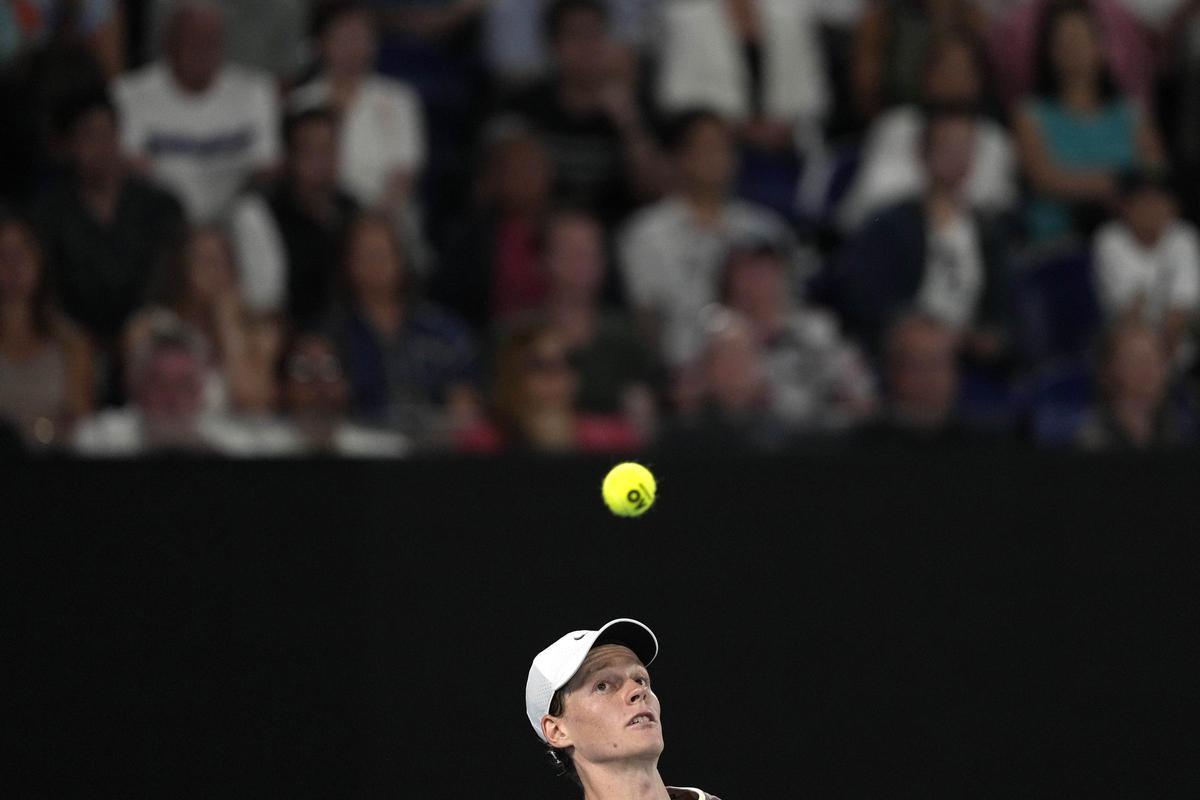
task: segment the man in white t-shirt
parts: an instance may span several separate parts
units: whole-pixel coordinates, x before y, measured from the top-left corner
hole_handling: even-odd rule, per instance
[[[717,114],[705,111],[685,112],[672,122],[665,139],[676,165],[678,192],[636,214],[619,236],[619,262],[626,291],[645,331],[668,365],[677,369],[696,360],[703,346],[702,310],[717,300],[718,276],[728,247],[732,241],[754,239],[788,242],[788,250],[794,250],[794,240],[784,220],[768,210],[730,197],[736,166],[733,138],[729,125]]]
[[[181,199],[191,221],[201,223],[219,220],[243,186],[255,176],[273,169],[279,156],[278,101],[274,84],[266,74],[224,62],[224,19],[220,8],[202,0],[185,0],[173,11],[166,28],[165,59],[117,79],[113,90],[123,119],[122,144],[127,154]]]
[[[615,619],[595,630],[577,630],[563,636],[535,656],[529,671],[525,693],[527,716],[539,739],[547,746],[560,769],[583,789],[584,800],[719,800],[699,789],[667,787],[658,772],[658,762],[664,747],[660,702],[651,685],[648,667],[658,653],[658,640],[648,627],[633,619]]]
[[[1121,217],[1105,225],[1096,235],[1094,243],[1094,266],[1097,290],[1105,316],[1112,322],[1126,317],[1160,328],[1170,351],[1178,358],[1188,360],[1191,350],[1184,339],[1200,304],[1200,239],[1194,226],[1180,218],[1174,198],[1161,174],[1141,171],[1125,176],[1121,182]]]

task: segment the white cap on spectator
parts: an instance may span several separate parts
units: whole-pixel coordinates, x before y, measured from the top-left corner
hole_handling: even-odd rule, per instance
[[[649,665],[657,655],[658,643],[654,633],[644,624],[633,619],[621,618],[610,621],[597,630],[579,630],[568,633],[538,654],[533,661],[529,673],[526,690],[527,715],[538,737],[545,741],[540,720],[548,713],[554,693],[569,682],[593,648],[605,644],[618,644],[628,647],[645,665]]]

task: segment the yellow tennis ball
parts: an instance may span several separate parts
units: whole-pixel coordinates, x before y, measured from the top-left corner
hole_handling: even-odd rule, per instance
[[[605,477],[602,486],[602,495],[607,506],[616,515],[626,517],[635,517],[644,514],[654,503],[657,490],[656,481],[652,473],[644,466],[631,462],[625,462],[613,467]]]

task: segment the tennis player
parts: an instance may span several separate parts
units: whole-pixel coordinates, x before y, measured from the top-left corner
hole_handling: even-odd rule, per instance
[[[659,698],[653,693],[647,668],[658,653],[657,639],[649,628],[633,619],[616,619],[597,629],[570,632],[541,652],[532,662],[526,688],[527,715],[538,737],[547,745],[556,764],[583,789],[585,800],[719,800],[699,789],[667,787],[658,772],[658,761],[664,747]]]

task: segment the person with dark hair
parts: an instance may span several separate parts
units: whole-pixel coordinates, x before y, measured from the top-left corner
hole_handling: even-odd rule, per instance
[[[51,300],[40,248],[29,225],[0,211],[0,418],[13,424],[32,445],[45,446],[66,440],[74,423],[90,411],[93,400],[91,356],[85,339],[61,317]]]
[[[793,238],[784,220],[769,210],[732,198],[732,186],[737,167],[733,133],[728,123],[717,114],[701,109],[678,114],[664,127],[664,147],[671,155],[676,174],[676,193],[634,215],[620,233],[618,245],[619,265],[627,294],[647,341],[668,367],[677,371],[694,360],[702,346],[698,325],[702,308],[715,301],[722,256],[730,241],[756,236],[788,242],[789,250],[794,248]]]
[[[508,118],[493,121],[484,138],[482,164],[478,173],[473,206],[452,227],[443,249],[443,259],[431,279],[430,295],[460,314],[480,332],[541,307],[550,286],[543,262],[543,229],[552,204],[553,164],[543,141],[520,120]]]
[[[951,30],[963,30],[981,41],[987,32],[988,15],[975,0],[870,0],[857,26],[852,65],[853,95],[860,120],[869,123],[881,111],[892,105],[912,104],[920,100],[924,57],[930,44],[938,35]]]
[[[476,420],[479,412],[477,348],[465,325],[454,316],[427,302],[420,301],[405,251],[386,218],[362,216],[349,226],[342,265],[343,300],[326,326],[350,378],[354,410],[362,420],[416,436],[433,436],[454,431]]]
[[[880,213],[847,247],[836,276],[838,305],[848,329],[872,352],[878,352],[882,335],[892,318],[903,309],[916,308],[965,336],[973,354],[989,358],[999,355],[1007,320],[1007,299],[1003,240],[995,226],[972,210],[966,201],[964,185],[971,171],[977,121],[972,114],[955,111],[936,114],[927,121],[921,147],[929,184],[922,196],[893,205]]]
[[[1157,449],[1181,446],[1194,440],[1194,421],[1187,419],[1174,407],[1170,395],[1170,374],[1166,348],[1159,331],[1139,320],[1130,319],[1118,323],[1104,333],[1099,342],[1096,382],[1100,391],[1100,400],[1089,412],[1076,436],[1077,446],[1088,451]]]
[[[884,387],[884,404],[879,417],[859,431],[858,441],[874,447],[888,446],[941,448],[990,443],[990,438],[985,433],[966,424],[958,413],[960,378],[959,363],[960,335],[940,320],[918,311],[900,313],[887,330],[882,348],[882,368]]]
[[[987,66],[981,47],[967,30],[955,30],[935,37],[929,45],[923,67],[919,102],[900,106],[879,115],[867,132],[853,181],[838,209],[838,225],[846,233],[856,232],[871,216],[886,206],[922,192],[929,182],[919,144],[930,113],[942,108],[957,108],[977,115],[972,167],[965,188],[971,207],[989,216],[1009,211],[1018,199],[1016,155],[1008,131],[989,114],[994,100],[988,91]]]
[[[989,37],[989,48],[1001,102],[1006,110],[1036,89],[1039,62],[1036,56],[1043,19],[1056,7],[1066,5],[1086,6],[1104,33],[1101,45],[1120,93],[1148,109],[1152,103],[1155,75],[1162,65],[1156,47],[1161,47],[1129,6],[1140,0],[989,0],[995,16]],[[1162,7],[1164,0],[1144,0]],[[1168,4],[1178,0],[1165,0]]]
[[[1163,164],[1163,151],[1155,126],[1145,110],[1117,92],[1106,58],[1100,29],[1086,3],[1070,2],[1048,7],[1038,33],[1036,94],[1021,105],[1015,119],[1018,153],[1033,194],[1026,218],[1029,237],[1038,243],[1075,232],[1090,233],[1103,218],[1107,206],[1115,200],[1118,173],[1139,166],[1157,166]]]
[[[530,319],[516,324],[505,334],[495,356],[490,419],[464,430],[457,440],[460,451],[475,453],[493,453],[509,450],[522,450],[545,453],[613,453],[634,450],[642,443],[639,434],[630,423],[616,415],[587,413],[578,406],[579,376],[570,361],[566,342],[554,327],[542,320]]]
[[[615,619],[595,630],[577,630],[563,636],[534,657],[528,674],[525,695],[527,717],[540,741],[547,746],[556,768],[583,790],[584,800],[719,800],[700,789],[667,787],[658,772],[658,762],[664,747],[662,710],[659,698],[652,688],[648,668],[659,651],[658,639],[646,625],[633,619]]]
[[[130,171],[122,158],[118,140],[119,122],[112,102],[105,93],[88,93],[67,102],[57,112],[56,128],[66,159],[66,172],[48,186],[36,205],[34,216],[44,248],[48,277],[65,313],[78,322],[102,351],[111,348],[131,315],[147,301],[152,282],[163,261],[182,244],[185,228],[183,209],[172,195]]]
[[[626,316],[603,307],[602,298],[607,272],[607,259],[603,229],[599,221],[584,211],[562,210],[552,214],[546,223],[544,237],[544,261],[549,286],[542,314],[562,338],[579,377],[578,404],[584,412],[604,414],[621,414],[630,424],[648,436],[653,427],[656,411],[652,387],[658,376],[654,356],[638,336]]]
[[[279,368],[279,391],[283,416],[292,426],[300,442],[299,451],[310,455],[325,454],[353,457],[398,457],[408,452],[411,444],[402,436],[393,432],[360,426],[348,418],[350,407],[350,388],[334,345],[328,338],[316,333],[301,333],[286,349]]]
[[[1194,346],[1190,339],[1191,327],[1200,304],[1200,235],[1193,224],[1181,218],[1174,194],[1164,173],[1141,171],[1123,175],[1119,187],[1119,217],[1109,222],[1097,233],[1093,243],[1095,283],[1106,318],[1112,323],[1122,319],[1136,319],[1160,329],[1170,359],[1178,366],[1186,366],[1194,356]]]
[[[338,157],[340,185],[363,207],[398,218],[409,211],[409,203],[426,157],[425,127],[421,99],[408,84],[377,74],[374,70],[378,48],[378,32],[375,11],[368,3],[351,0],[325,0],[316,6],[312,28],[321,70],[319,77],[295,90],[288,99],[290,109],[328,108],[338,123]]]
[[[560,202],[589,210],[608,223],[614,223],[637,201],[655,196],[660,188],[660,168],[642,99],[638,95],[636,66],[611,37],[605,5],[597,0],[556,0],[548,7],[545,29],[553,60],[552,77],[501,103],[505,113],[515,113],[527,119],[546,140],[555,168],[555,198]]]
[[[300,329],[312,329],[330,309],[347,228],[359,212],[358,202],[337,187],[337,123],[330,110],[315,108],[290,115],[285,122],[284,137],[286,152],[282,177],[262,193],[249,193],[239,201],[232,216],[232,240],[243,268],[242,284],[245,301],[252,309],[286,313],[291,322]]]
[[[177,255],[169,261],[161,277],[155,302],[133,318],[125,329],[123,346],[126,353],[133,352],[141,341],[162,325],[175,323],[185,325],[202,344],[205,357],[203,368],[204,389],[202,407],[205,412],[262,415],[272,410],[276,399],[272,368],[282,344],[282,321],[273,314],[248,310],[242,301],[237,258],[227,237],[221,229],[212,226],[193,229]]]
[[[246,182],[268,176],[277,166],[279,155],[279,120],[277,92],[271,75],[228,62],[224,47],[226,23],[222,10],[210,0],[181,0],[173,8],[164,30],[164,59],[116,79],[113,92],[121,112],[123,150],[137,165],[180,196],[192,223],[208,223],[222,219]]]

